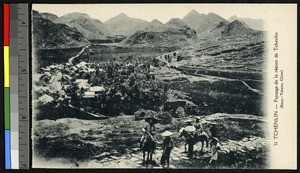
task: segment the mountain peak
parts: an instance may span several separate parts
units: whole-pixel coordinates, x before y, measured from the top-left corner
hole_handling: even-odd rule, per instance
[[[222,17],[215,13],[211,12],[209,14],[208,12],[207,18],[214,19],[218,19],[222,21],[226,19],[223,19]]]
[[[235,15],[231,17],[227,20],[230,22],[235,21],[233,20],[238,20],[239,18]]]
[[[165,24],[171,24],[184,23],[182,19],[178,18],[172,18]]]
[[[74,16],[79,17],[89,17],[89,15],[85,13],[73,12],[74,13],[69,13],[62,16],[62,17],[66,17],[69,16],[67,17],[72,16],[76,17]]]
[[[184,21],[188,21],[192,22],[193,21],[198,20],[204,16],[205,15],[201,14],[197,11],[193,9],[193,10],[190,11],[183,19]]]
[[[55,20],[55,22],[61,23],[65,23],[70,22],[73,20],[77,20],[84,19],[92,20],[88,14],[76,12],[72,12],[74,13],[70,13],[66,14]]]
[[[149,24],[149,22],[141,19],[133,18],[128,16],[124,13],[122,13],[120,14],[107,20],[108,21],[103,22],[106,27],[109,31],[115,35],[122,35],[127,36],[131,35],[136,31],[145,29]]]
[[[160,20],[155,19],[153,20],[149,23],[154,24],[158,24],[162,25],[162,22],[158,21]]]
[[[122,18],[129,18],[129,16],[128,15],[124,13],[121,13],[115,17]]]
[[[212,12],[208,13],[209,16],[218,16],[218,15]]]
[[[54,14],[48,13],[40,13],[41,17],[42,17],[49,20],[53,22],[55,20],[59,17],[58,16]]]
[[[238,20],[234,20],[234,21],[230,23],[233,25],[239,26],[237,25],[241,26],[244,26],[243,22],[242,22]]]
[[[103,22],[98,19],[92,19],[96,22],[102,24]]]
[[[232,33],[237,34],[241,34],[252,33],[253,30],[248,28],[248,27],[244,25],[246,24],[242,24],[244,23],[238,20],[234,20],[234,21],[228,24],[224,30],[224,32],[222,32],[227,34],[229,33],[234,34]]]
[[[200,15],[200,13],[194,9],[192,10],[187,14],[190,15]]]

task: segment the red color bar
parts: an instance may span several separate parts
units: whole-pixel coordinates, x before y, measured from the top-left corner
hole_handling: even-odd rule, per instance
[[[9,46],[9,36],[10,26],[9,28],[10,24],[10,8],[9,4],[3,4],[3,18],[4,24],[3,22],[4,26],[3,24],[4,30],[4,34],[3,32],[4,36],[3,38],[4,42],[4,46]]]

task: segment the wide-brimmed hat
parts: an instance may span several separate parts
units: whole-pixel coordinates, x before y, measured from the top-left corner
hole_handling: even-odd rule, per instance
[[[156,124],[160,122],[160,119],[156,117],[156,112],[150,110],[146,110],[148,111],[145,111],[145,115],[144,120],[148,123],[152,124]]]
[[[145,120],[147,123],[156,124],[160,122],[160,119],[159,119],[155,117],[148,117],[146,118],[145,119]]]
[[[211,139],[216,140],[218,143],[219,141],[219,139],[215,137],[211,137]]]
[[[196,128],[193,126],[188,126],[183,129],[189,132],[193,132],[196,131]]]
[[[160,135],[165,137],[173,135],[173,133],[169,131],[166,131],[162,133],[162,134]]]
[[[190,123],[194,121],[195,120],[189,119],[182,121],[185,123]]]

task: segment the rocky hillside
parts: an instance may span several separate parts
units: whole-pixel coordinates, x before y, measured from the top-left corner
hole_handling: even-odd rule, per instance
[[[123,13],[122,13],[117,16],[110,19],[104,22],[104,24],[109,31],[114,35],[120,35],[129,36],[136,32],[136,31],[145,29],[148,25],[150,23],[144,20],[134,18],[130,18],[130,17]]]
[[[79,13],[75,12],[77,13],[70,13],[63,16],[59,18],[54,21],[56,23],[60,23],[68,25],[70,27],[74,27],[80,32],[88,39],[101,39],[106,38],[105,36],[110,34],[109,32],[101,21],[97,19],[93,19],[88,15],[83,13]]]
[[[184,23],[181,19],[175,18],[173,18],[164,25],[156,21],[152,21],[148,27],[143,30],[135,32],[135,33],[123,42],[124,44],[129,45],[141,45],[145,46],[149,45],[154,46],[175,46],[184,45],[192,41],[197,38],[196,31],[192,29]]]
[[[214,13],[212,13],[206,14],[208,15],[198,13],[196,10],[192,10],[191,12],[186,15],[183,19],[184,22],[198,33],[196,34],[201,37],[203,34],[204,33],[213,26],[221,22],[227,22],[225,19]]]
[[[33,11],[33,43],[35,48],[42,49],[59,49],[70,48],[81,47],[85,46],[89,43],[87,39],[79,32],[74,28],[71,28],[64,24],[58,24],[54,23],[49,20],[42,17],[37,11]]]
[[[212,29],[207,31],[203,37],[222,36],[233,36],[252,35],[257,35],[263,33],[260,31],[254,30],[249,27],[242,22],[238,20],[236,20],[234,21],[229,23],[227,22],[221,22],[214,26],[213,27]]]
[[[238,20],[245,23],[247,25],[251,28],[257,30],[264,31],[264,20],[260,19],[243,18],[238,17],[235,15],[230,18],[226,20],[230,21],[228,22],[233,22],[234,20]]]
[[[41,17],[42,17],[51,21],[52,22],[54,22],[54,20],[58,19],[58,16],[54,14],[48,13],[40,13]]]

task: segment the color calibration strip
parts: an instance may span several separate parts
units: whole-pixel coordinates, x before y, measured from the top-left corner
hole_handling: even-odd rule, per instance
[[[29,114],[29,60],[29,29],[28,4],[24,3],[16,4],[5,4],[3,6],[3,19],[4,23],[3,27],[4,55],[4,116],[5,138],[5,169],[29,169],[30,134],[29,127],[30,129]]]
[[[10,125],[10,67],[9,46],[10,26],[10,5],[8,4],[3,4],[3,20],[4,24],[3,27],[4,34],[3,32],[4,50],[4,118],[5,138],[5,169],[11,169],[11,146]]]

